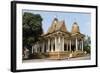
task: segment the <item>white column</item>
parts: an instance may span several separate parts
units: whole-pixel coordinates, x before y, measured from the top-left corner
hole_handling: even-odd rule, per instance
[[[79,47],[81,50],[81,40],[79,43]]]
[[[50,39],[48,39],[48,53],[50,50]]]
[[[82,41],[82,52],[83,50],[83,39]]]
[[[70,52],[71,50],[71,39],[70,41]]]
[[[35,52],[37,53],[38,51],[38,45],[36,44]]]
[[[48,52],[48,41],[46,41],[46,52]]]
[[[59,45],[57,46],[59,46],[58,51],[61,51],[61,39],[59,35],[59,42],[58,40]]]
[[[44,52],[44,40],[42,43],[42,52]]]
[[[76,51],[78,51],[78,46],[77,43],[78,45],[77,39],[76,37]]]
[[[51,52],[53,52],[53,40],[51,40]]]
[[[34,48],[32,45],[32,53],[33,55]]]
[[[60,50],[59,49],[59,39],[60,38],[56,37],[56,51]]]
[[[60,42],[60,35],[59,37],[59,44]]]
[[[55,51],[57,51],[57,37],[55,37]]]
[[[42,52],[40,50],[41,50],[40,46],[41,48],[41,43],[39,43],[39,48],[39,52]]]
[[[67,52],[68,50],[68,40],[67,42]]]
[[[40,46],[39,45],[39,41],[37,44],[37,52],[39,52]]]
[[[62,51],[64,51],[64,37],[62,37]]]

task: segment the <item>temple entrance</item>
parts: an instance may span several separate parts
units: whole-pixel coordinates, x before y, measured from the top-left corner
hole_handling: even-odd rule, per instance
[[[68,45],[64,44],[64,51],[67,51],[67,46]]]
[[[75,51],[75,45],[72,45],[71,48],[72,51]]]
[[[53,51],[55,51],[55,44],[53,44]]]

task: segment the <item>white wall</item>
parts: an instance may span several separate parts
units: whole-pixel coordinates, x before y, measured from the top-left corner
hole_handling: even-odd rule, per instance
[[[0,0],[0,73],[11,73],[10,70],[10,1],[12,0]],[[74,69],[57,70],[45,71],[39,71],[35,73],[53,73],[51,72],[56,73],[93,73],[91,72],[95,73],[93,72],[99,73],[100,71],[100,67],[97,68],[88,68]],[[48,2],[52,2],[65,3],[70,3],[77,4],[75,3],[81,4],[96,5],[98,5],[99,7],[99,13],[98,11],[99,15],[97,15],[100,16],[100,5],[100,1],[98,0],[29,0],[32,1],[39,1],[43,2],[41,1],[46,2],[44,1]],[[98,54],[100,57],[100,44],[98,50],[99,54]],[[100,21],[99,21],[98,26],[99,28],[100,26]],[[100,37],[100,33],[98,35],[98,37]],[[99,56],[99,60],[100,62],[100,58]],[[98,19],[98,21],[100,18],[100,17]],[[97,39],[100,40],[100,38]],[[100,29],[98,30],[99,31],[100,31]],[[100,43],[99,41],[98,44]],[[100,64],[98,65],[100,66]]]

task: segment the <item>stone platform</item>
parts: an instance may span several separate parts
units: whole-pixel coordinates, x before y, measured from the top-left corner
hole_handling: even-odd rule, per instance
[[[48,55],[48,59],[60,59],[58,60],[63,59],[64,59],[72,57],[81,57],[85,55],[82,51],[77,51],[73,52],[67,51],[63,51],[65,52],[51,52],[47,53]]]

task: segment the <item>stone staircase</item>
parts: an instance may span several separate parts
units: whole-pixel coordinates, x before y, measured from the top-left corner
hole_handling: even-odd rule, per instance
[[[69,52],[65,51],[67,52],[52,52],[48,53],[48,58],[51,59],[64,59],[68,58],[69,54],[71,53]]]

